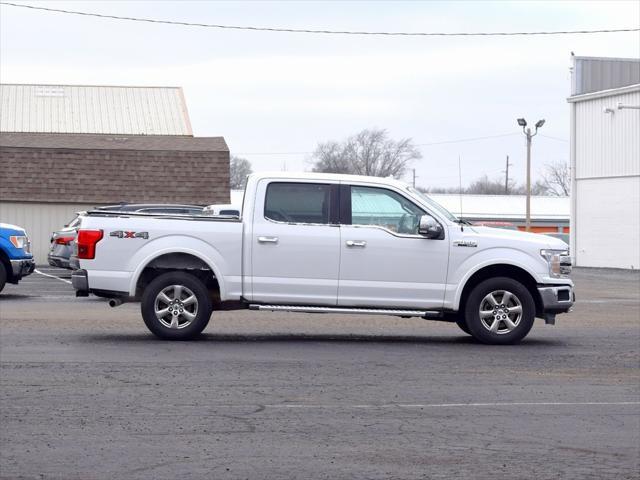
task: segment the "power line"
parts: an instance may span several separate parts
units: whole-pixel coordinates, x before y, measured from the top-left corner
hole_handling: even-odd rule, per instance
[[[445,144],[458,143],[468,142],[489,139],[505,137],[510,136],[519,135],[519,133],[504,133],[506,134],[501,134],[486,136],[465,138],[461,139],[441,141],[428,143],[416,144],[416,146],[432,146]]]
[[[561,142],[568,142],[568,140],[566,139],[561,138],[547,135],[543,134],[538,134],[542,137],[554,140]]]
[[[518,133],[509,133],[485,136],[477,137],[472,137],[452,140],[448,140],[435,142],[415,144],[415,146],[434,146],[446,144],[451,144],[469,142],[518,135],[520,135],[519,131]],[[296,152],[234,152],[234,155],[302,155],[315,153],[312,151],[300,151]]]
[[[458,37],[499,36],[526,36],[585,34],[631,32],[640,31],[640,28],[605,29],[589,30],[545,31],[521,32],[407,32],[340,30],[318,29],[306,29],[248,26],[213,24],[197,23],[181,21],[122,16],[95,13],[60,9],[24,4],[18,4],[7,2],[0,2],[3,5],[42,11],[108,19],[192,27],[253,31],[296,33],[320,34],[358,35],[381,36],[422,36],[443,37],[454,36]]]

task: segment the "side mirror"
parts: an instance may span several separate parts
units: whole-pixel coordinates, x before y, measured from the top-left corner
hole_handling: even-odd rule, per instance
[[[430,239],[436,239],[441,238],[443,232],[443,228],[441,224],[435,220],[432,216],[428,215],[422,215],[420,218],[418,233]]]

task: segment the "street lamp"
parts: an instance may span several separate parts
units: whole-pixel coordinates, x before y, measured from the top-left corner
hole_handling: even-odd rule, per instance
[[[539,129],[544,125],[545,121],[544,118],[535,123],[535,129],[534,133],[531,132],[531,128],[527,128],[527,121],[523,118],[518,118],[517,121],[518,125],[522,127],[527,140],[527,165],[526,188],[526,231],[530,231],[531,222],[530,215],[531,180],[531,138],[536,135]]]

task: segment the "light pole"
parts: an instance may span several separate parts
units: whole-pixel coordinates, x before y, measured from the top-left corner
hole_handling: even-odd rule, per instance
[[[539,120],[535,125],[535,132],[531,133],[531,128],[527,128],[527,121],[523,118],[519,118],[517,121],[518,125],[522,127],[527,140],[527,164],[526,171],[527,169],[526,178],[526,231],[530,231],[531,222],[530,213],[531,182],[531,149],[532,137],[536,135],[539,129],[544,125],[545,121],[544,119]]]

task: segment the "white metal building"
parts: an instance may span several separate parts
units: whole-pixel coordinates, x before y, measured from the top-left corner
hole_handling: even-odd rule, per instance
[[[135,87],[113,86],[49,85],[21,84],[0,84],[0,132],[29,133],[44,133],[152,135],[193,135],[182,88],[178,87]]]
[[[573,57],[572,94],[568,99],[571,111],[571,161],[572,183],[571,222],[571,249],[577,266],[636,269],[640,267],[640,60],[581,57]]]

